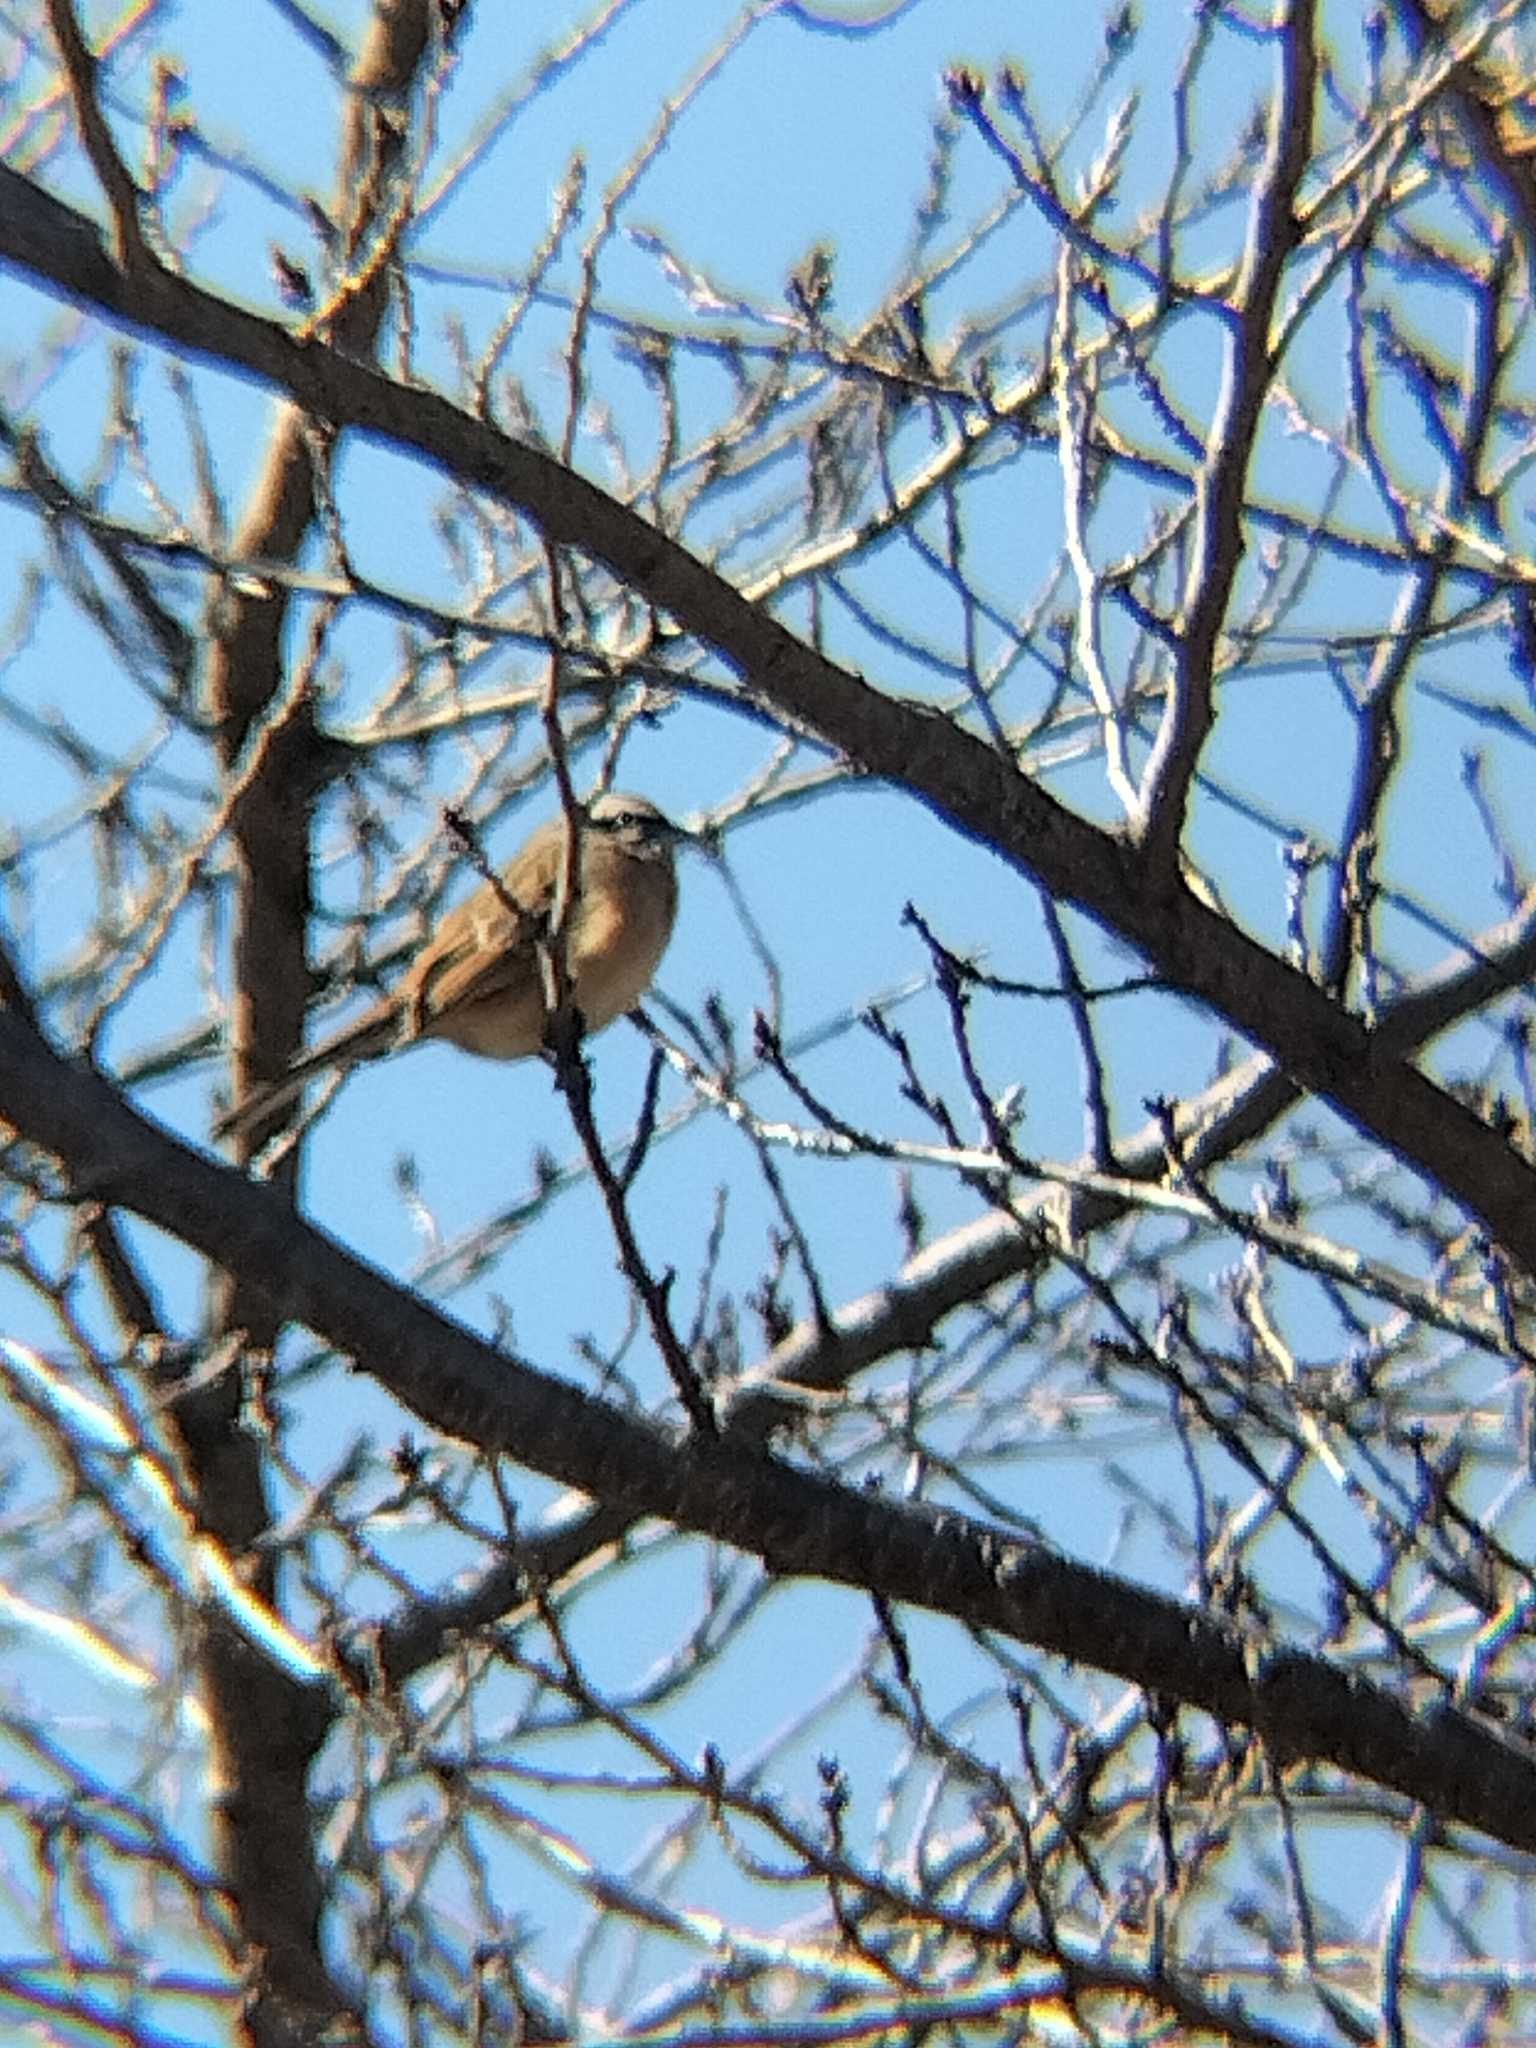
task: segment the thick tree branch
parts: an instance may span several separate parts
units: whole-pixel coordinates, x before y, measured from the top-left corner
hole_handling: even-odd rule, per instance
[[[226,780],[229,843],[234,859],[231,1007],[236,1096],[285,1070],[301,1038],[312,985],[307,956],[311,806],[322,759],[305,682],[317,639],[291,687],[285,669],[291,591],[283,582],[212,579],[203,684]],[[331,2025],[353,2034],[360,2029],[333,1977],[320,1941],[323,1892],[308,1778],[330,1718],[300,1683],[210,1609],[199,1632],[199,1653],[210,1726],[219,1860],[235,1900],[252,1964],[247,2033],[258,2048],[284,2048]],[[400,116],[433,43],[433,0],[375,0],[345,97],[334,219],[346,297],[328,331],[354,357],[370,354],[389,301],[382,274],[352,289],[351,269],[391,205],[411,126]],[[171,1411],[186,1477],[202,1524],[269,1603],[277,1599],[277,1552],[262,1542],[270,1527],[265,1444],[240,1418],[247,1390],[237,1370],[179,1393]],[[262,464],[232,539],[237,559],[296,560],[314,521],[327,458],[325,444],[301,406],[277,407]],[[278,1336],[268,1300],[236,1264],[215,1271],[211,1325],[240,1333],[250,1352],[269,1353]],[[91,156],[110,196],[125,268],[139,274],[160,273],[139,243],[135,196],[124,172],[93,143]],[[85,136],[106,132],[90,89],[92,71],[63,0],[51,4]],[[293,1199],[297,1156],[277,1169],[273,1190]],[[244,1156],[270,1133],[256,1129]]]
[[[58,1057],[14,1001],[0,1007],[0,1113],[25,1137],[63,1159],[81,1197],[128,1208],[206,1254],[262,1277],[275,1314],[306,1323],[365,1369],[430,1426],[531,1467],[632,1516],[654,1516],[760,1557],[771,1570],[865,1588],[1091,1665],[1259,1732],[1278,1761],[1326,1761],[1418,1800],[1445,1823],[1464,1823],[1522,1850],[1536,1851],[1536,1757],[1442,1702],[1414,1715],[1384,1692],[1311,1654],[1268,1646],[1215,1617],[951,1512],[904,1505],[791,1468],[735,1434],[710,1442],[679,1437],[631,1417],[481,1341],[295,1216],[278,1193],[192,1151],[130,1106],[94,1071]]]
[[[1203,1001],[1273,1055],[1287,1071],[1481,1217],[1515,1262],[1536,1272],[1536,1176],[1500,1135],[1387,1048],[1323,990],[1231,924],[1189,887],[1147,867],[1122,840],[1080,819],[1012,767],[993,747],[930,707],[881,694],[812,650],[701,562],[634,512],[533,446],[515,443],[430,390],[401,387],[380,373],[166,274],[126,275],[113,264],[91,224],[14,173],[0,168],[0,260],[186,351],[280,385],[321,420],[413,450],[434,466],[531,514],[550,540],[596,557],[733,664],[747,699],[765,702],[875,775],[907,789],[939,816],[1136,946],[1173,987]]]

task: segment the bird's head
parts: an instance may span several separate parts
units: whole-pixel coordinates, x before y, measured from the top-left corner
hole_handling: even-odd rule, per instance
[[[652,858],[670,851],[675,845],[691,843],[694,835],[671,820],[647,798],[629,792],[609,791],[595,798],[584,810],[588,828],[637,855]]]

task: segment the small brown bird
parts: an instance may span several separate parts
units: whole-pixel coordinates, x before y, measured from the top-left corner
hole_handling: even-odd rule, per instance
[[[299,1095],[315,1073],[368,1060],[428,1039],[443,1039],[482,1057],[512,1060],[536,1054],[544,1047],[548,1019],[541,945],[558,926],[558,900],[567,875],[569,823],[563,814],[538,828],[502,873],[499,884],[487,881],[463,904],[446,915],[418,952],[396,990],[296,1061],[284,1078],[252,1096],[215,1129],[220,1137],[262,1121]],[[670,937],[678,904],[673,848],[691,837],[642,796],[612,792],[597,797],[580,813],[578,894],[563,927],[563,958],[570,996],[589,1033],[596,1033],[636,1004],[649,986]]]

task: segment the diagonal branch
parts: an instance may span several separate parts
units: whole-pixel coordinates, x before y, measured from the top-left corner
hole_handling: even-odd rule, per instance
[[[107,199],[112,216],[114,253],[125,268],[139,268],[157,261],[146,243],[139,211],[140,194],[112,139],[96,87],[98,60],[84,40],[69,0],[47,0],[47,16],[59,51],[85,150]]]
[[[128,1208],[207,1255],[262,1277],[275,1315],[304,1322],[366,1369],[428,1425],[529,1466],[633,1516],[652,1516],[758,1556],[772,1571],[862,1587],[1097,1667],[1257,1731],[1279,1762],[1326,1761],[1419,1800],[1442,1821],[1474,1827],[1521,1850],[1536,1851],[1536,1759],[1471,1716],[1441,1702],[1413,1714],[1386,1693],[1315,1655],[1270,1646],[1221,1619],[950,1511],[902,1504],[788,1466],[737,1435],[680,1440],[480,1340],[294,1215],[280,1194],[194,1152],[130,1106],[95,1071],[57,1056],[15,1000],[0,1005],[0,1112],[23,1136],[64,1160],[82,1197]]]
[[[530,514],[552,542],[589,552],[720,653],[739,675],[742,705],[769,706],[878,776],[906,789],[951,825],[1136,946],[1171,986],[1207,1004],[1274,1057],[1299,1083],[1328,1097],[1344,1115],[1481,1217],[1515,1262],[1536,1272],[1536,1176],[1498,1134],[1385,1045],[1313,982],[1238,929],[1186,884],[1150,868],[1122,840],[1074,815],[977,738],[926,705],[887,696],[813,651],[681,545],[534,446],[513,442],[431,390],[404,386],[313,341],[300,344],[278,326],[165,273],[127,276],[113,265],[88,221],[15,174],[0,168],[0,259],[186,351],[280,385],[321,420],[393,443]]]
[[[1182,847],[1198,760],[1214,721],[1216,656],[1232,590],[1243,559],[1242,529],[1250,463],[1272,371],[1272,321],[1283,274],[1298,234],[1293,202],[1309,164],[1317,62],[1315,0],[1297,0],[1279,36],[1280,83],[1273,97],[1268,150],[1255,192],[1234,303],[1227,369],[1206,455],[1196,476],[1194,533],[1173,672],[1164,715],[1144,773],[1141,808],[1149,867],[1172,874]]]

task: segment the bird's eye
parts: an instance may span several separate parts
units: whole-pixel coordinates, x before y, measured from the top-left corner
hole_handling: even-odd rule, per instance
[[[615,811],[609,811],[592,821],[597,829],[636,837],[648,841],[655,839],[664,840],[671,836],[666,821],[649,810],[626,808]]]

